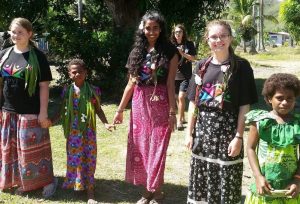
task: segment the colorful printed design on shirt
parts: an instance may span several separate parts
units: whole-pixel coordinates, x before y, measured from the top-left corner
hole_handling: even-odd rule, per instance
[[[24,72],[26,68],[29,69],[31,69],[31,66],[27,65],[27,67],[25,68],[15,64],[6,64],[6,66],[5,64],[1,70],[1,73],[3,77],[7,77],[12,76],[18,78],[22,78],[23,80],[24,76]]]
[[[199,98],[198,106],[203,105],[210,107],[215,107],[222,108],[225,99],[227,102],[229,97],[226,97],[226,92],[224,92],[224,84],[222,83],[210,84],[212,83],[207,83],[203,85],[200,93]]]

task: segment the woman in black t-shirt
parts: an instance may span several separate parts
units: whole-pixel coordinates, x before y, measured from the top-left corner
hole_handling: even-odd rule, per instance
[[[141,24],[136,32],[135,41],[133,48],[128,58],[126,66],[128,68],[129,78],[128,83],[124,91],[121,101],[114,117],[114,124],[122,123],[123,119],[123,112],[132,97],[132,105],[130,117],[130,127],[128,135],[128,142],[126,166],[126,181],[136,185],[142,185],[145,191],[137,204],[156,203],[160,203],[164,196],[161,191],[161,187],[164,181],[164,175],[166,156],[168,146],[171,132],[176,126],[174,81],[177,67],[178,60],[176,48],[167,40],[164,18],[157,11],[148,11],[142,18]]]
[[[17,195],[27,191],[43,188],[43,196],[47,198],[53,195],[56,189],[57,181],[54,177],[53,172],[52,158],[49,131],[48,127],[48,113],[49,83],[52,79],[50,68],[47,60],[44,54],[36,48],[34,44],[31,40],[33,35],[32,25],[26,18],[16,18],[11,22],[10,29],[11,40],[15,45],[0,52],[1,102],[1,110],[0,119],[1,123],[0,146],[0,180],[0,189],[3,190],[16,186],[18,187],[16,191]]]
[[[192,63],[196,58],[196,50],[193,43],[187,39],[187,34],[185,28],[182,24],[177,24],[174,28],[170,39],[173,44],[177,47],[180,57],[176,74],[175,81],[175,92],[177,100],[178,114],[177,129],[180,130],[184,129],[183,123],[185,122],[184,111],[185,113],[185,101],[186,93],[192,73]]]
[[[211,50],[212,56],[197,63],[188,90],[189,107],[187,132],[186,139],[186,146],[192,150],[191,167],[188,194],[188,203],[206,202],[209,203],[225,203],[236,204],[241,202],[241,190],[243,167],[243,136],[245,124],[245,119],[244,115],[248,112],[251,104],[257,102],[257,93],[252,69],[248,61],[235,55],[231,46],[232,39],[232,33],[230,25],[226,21],[216,20],[209,23],[206,28],[205,38]]]

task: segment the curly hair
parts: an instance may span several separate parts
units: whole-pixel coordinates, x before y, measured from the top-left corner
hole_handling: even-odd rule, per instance
[[[72,65],[77,65],[81,67],[86,70],[88,70],[88,69],[85,63],[82,59],[74,58],[76,59],[72,59],[68,64],[68,70],[69,72]]]
[[[272,74],[264,83],[264,85],[262,91],[262,95],[263,95],[266,102],[267,103],[269,103],[268,100],[269,99],[274,96],[277,90],[290,90],[294,92],[296,98],[297,97],[300,95],[300,81],[295,75],[286,73],[274,73],[276,74]]]
[[[155,49],[156,49],[158,53],[160,53],[164,52],[165,48],[166,45],[168,41],[166,33],[166,25],[164,17],[157,11],[147,11],[145,15],[143,16],[141,20],[141,24],[135,33],[135,38],[131,55],[129,71],[129,75],[130,74],[134,76],[137,76],[139,67],[140,67],[143,61],[143,56],[145,55],[147,47],[148,47],[148,42],[146,37],[144,33],[144,26],[146,22],[146,21],[151,20],[156,21],[159,25],[160,29],[160,33],[158,38],[155,44]]]
[[[183,32],[182,40],[181,44],[185,44],[185,43],[187,40],[187,33],[185,28],[183,24],[177,24],[172,31],[172,33],[170,39],[171,43],[176,45],[177,44],[178,44],[176,39],[175,36],[175,29],[178,28],[182,30]]]

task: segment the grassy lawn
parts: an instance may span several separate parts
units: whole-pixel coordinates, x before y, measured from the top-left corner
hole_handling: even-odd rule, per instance
[[[102,203],[117,203],[124,204],[135,203],[140,196],[140,188],[124,182],[127,141],[129,110],[126,110],[124,116],[125,120],[122,125],[117,126],[117,130],[111,133],[105,130],[99,119],[97,122],[97,138],[98,150],[97,167],[95,175],[96,181],[96,200]],[[86,197],[85,193],[76,193],[71,190],[63,190],[60,188],[65,174],[66,155],[65,148],[65,140],[61,125],[57,125],[50,128],[55,176],[59,177],[59,186],[55,195],[50,200],[43,200],[41,190],[36,191],[20,196],[5,192],[0,194],[0,203],[82,203],[86,202]],[[190,157],[183,144],[184,140],[184,131],[176,131],[172,135],[168,151],[167,158],[165,176],[165,184],[163,187],[166,197],[165,204],[179,204],[186,203],[189,166],[189,161]],[[250,60],[254,67],[258,66],[260,61],[264,61],[264,63],[273,62],[277,60],[296,61],[300,61],[300,48],[273,48],[268,52],[255,55],[251,55],[239,53],[242,56]],[[118,105],[109,103],[103,105],[103,109],[110,122]],[[51,114],[56,111],[57,103],[58,98],[51,98],[49,108]],[[265,78],[258,78],[256,81],[259,94]],[[260,102],[253,107],[255,108],[265,108],[265,104],[260,96]]]

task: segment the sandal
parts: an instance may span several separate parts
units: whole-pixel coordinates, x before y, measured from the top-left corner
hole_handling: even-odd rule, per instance
[[[184,130],[184,127],[182,122],[181,122],[177,124],[177,130],[181,131]]]
[[[165,197],[165,194],[162,192],[160,192],[160,193],[156,195],[154,193],[153,199],[148,203],[151,204],[162,204]]]
[[[42,194],[43,194],[44,198],[48,198],[54,195],[55,192],[58,184],[58,179],[56,178],[53,179],[55,180],[51,183],[45,186],[44,186]]]
[[[22,187],[18,187],[15,191],[15,193],[14,191],[15,195],[19,195],[19,196],[23,195],[24,192]]]
[[[152,198],[152,194],[151,194],[147,197],[142,196],[137,202],[136,204],[149,204]]]

